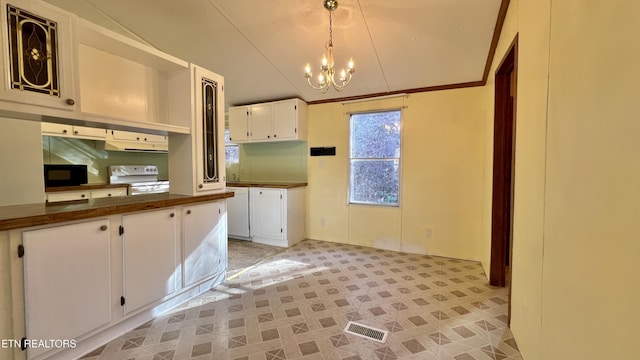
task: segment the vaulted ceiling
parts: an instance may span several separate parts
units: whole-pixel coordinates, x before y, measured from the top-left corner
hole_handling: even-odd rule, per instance
[[[506,0],[339,0],[339,7],[333,14],[334,49],[337,69],[345,67],[350,57],[354,59],[356,70],[352,83],[342,92],[331,90],[324,94],[309,87],[304,76],[304,64],[309,63],[316,74],[329,37],[329,14],[324,8],[321,0],[45,0],[107,28],[137,39],[172,55],[205,67],[225,77],[226,105],[234,105],[293,97],[299,97],[308,102],[320,102],[337,99],[377,95],[458,84],[475,83],[484,81],[486,64],[491,59],[496,29],[500,27],[500,10],[506,8]]]

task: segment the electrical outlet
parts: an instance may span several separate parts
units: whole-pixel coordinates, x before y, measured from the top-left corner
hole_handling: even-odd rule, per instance
[[[430,228],[425,228],[425,237],[427,238],[431,238],[432,236],[432,229]]]

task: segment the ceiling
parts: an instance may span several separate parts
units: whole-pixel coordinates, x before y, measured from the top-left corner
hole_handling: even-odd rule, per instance
[[[356,70],[352,83],[341,93],[331,89],[325,94],[310,88],[304,76],[304,64],[309,63],[316,74],[328,39],[329,13],[324,9],[322,0],[102,0],[45,0],[106,28],[137,39],[174,56],[200,65],[224,76],[227,106],[294,97],[299,97],[308,102],[323,102],[328,100],[387,94],[448,85],[484,81],[486,62],[492,58],[492,45],[501,7],[502,0],[339,0],[339,7],[333,14],[334,51],[338,70],[346,66],[349,58],[353,58]]]

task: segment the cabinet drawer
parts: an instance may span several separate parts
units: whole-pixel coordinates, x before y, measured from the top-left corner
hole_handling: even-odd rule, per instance
[[[88,199],[90,198],[90,191],[64,191],[66,192],[47,193],[47,202],[55,202],[68,201]]]
[[[104,189],[92,190],[91,193],[91,198],[93,199],[100,198],[113,197],[126,196],[127,194],[127,188],[122,187],[124,188],[114,188]]]

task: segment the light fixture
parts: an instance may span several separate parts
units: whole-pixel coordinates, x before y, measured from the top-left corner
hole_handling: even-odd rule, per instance
[[[335,75],[333,49],[332,16],[332,12],[338,8],[338,2],[335,0],[324,0],[323,4],[325,9],[329,11],[329,41],[326,46],[327,54],[323,56],[321,66],[321,72],[318,76],[317,84],[313,84],[311,79],[312,75],[310,64],[307,62],[305,69],[305,77],[312,88],[319,90],[323,93],[326,93],[331,86],[338,92],[343,91],[345,87],[349,84],[355,71],[352,58],[349,62],[347,71],[341,70],[339,79],[336,82]]]

